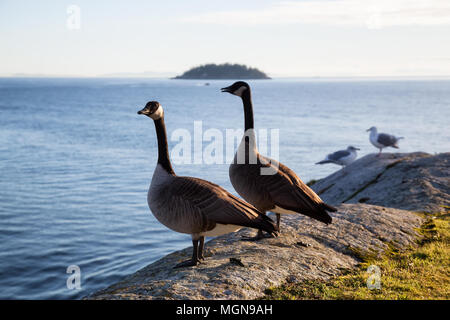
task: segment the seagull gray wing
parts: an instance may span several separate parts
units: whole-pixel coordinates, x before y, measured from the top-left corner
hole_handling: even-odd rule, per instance
[[[390,146],[395,145],[396,141],[397,143],[397,138],[394,136],[389,134],[381,133],[379,133],[377,138],[377,142],[385,146]]]
[[[350,153],[350,152],[346,150],[341,150],[336,152],[335,152],[327,156],[328,160],[337,161],[338,161],[343,158],[351,154]]]

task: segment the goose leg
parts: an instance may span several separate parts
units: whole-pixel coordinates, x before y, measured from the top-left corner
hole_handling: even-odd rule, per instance
[[[174,268],[178,268],[185,267],[195,266],[199,263],[198,254],[198,247],[199,239],[192,239],[193,247],[193,254],[191,259],[187,260],[176,265]]]
[[[280,231],[280,226],[281,214],[277,213],[276,212],[276,217],[277,225],[278,233],[282,233]]]
[[[274,238],[275,236],[276,235],[269,234],[265,234],[264,235],[263,230],[259,229],[255,237],[244,237],[240,240],[245,241],[257,241],[266,238]],[[278,229],[279,231],[279,214],[277,214],[277,219]],[[277,235],[279,232],[278,230]],[[266,214],[265,211],[264,214]]]
[[[198,250],[198,258],[199,260],[203,260],[205,259],[203,255],[204,246],[204,242],[205,238],[203,235],[199,240],[200,242]]]

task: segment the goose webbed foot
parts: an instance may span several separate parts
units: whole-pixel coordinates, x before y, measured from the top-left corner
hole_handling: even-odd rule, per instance
[[[280,235],[280,231],[276,231],[270,234],[268,234],[268,233],[263,236],[266,238],[275,238],[279,236]]]
[[[258,230],[258,233],[253,237],[242,237],[241,241],[256,241],[267,238],[273,238],[277,235],[265,233],[264,234],[262,230]]]
[[[193,247],[193,251],[192,258],[190,259],[177,264],[174,268],[174,269],[178,268],[187,267],[197,266],[197,265],[202,262],[199,260],[204,260],[203,254],[204,242],[204,237],[197,238],[199,239],[194,238],[192,239]]]
[[[179,263],[175,266],[173,268],[175,269],[184,267],[188,267],[197,266],[200,262],[200,260],[199,259],[193,260],[195,259],[190,259]]]

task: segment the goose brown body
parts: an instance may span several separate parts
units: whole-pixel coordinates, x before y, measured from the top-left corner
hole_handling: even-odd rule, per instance
[[[229,175],[231,183],[239,195],[258,209],[263,212],[269,211],[281,214],[285,214],[300,213],[325,223],[331,223],[332,220],[326,211],[336,211],[336,209],[324,203],[319,196],[298,177],[295,172],[283,164],[273,159],[268,158],[256,153],[255,156],[257,160],[257,164],[243,163],[237,163],[237,155],[229,168]],[[268,166],[272,168],[274,174],[261,174],[262,169],[268,169]]]
[[[151,210],[157,220],[172,230],[182,233],[191,234],[195,239],[204,236],[216,236],[238,230],[243,227],[262,228],[272,233],[275,229],[269,218],[264,215],[253,206],[233,195],[218,185],[199,178],[178,176],[166,173],[159,164],[155,170],[148,194],[148,203]]]
[[[193,242],[193,252],[192,259],[181,263],[175,267],[195,266],[203,257],[204,236],[216,236],[235,231],[243,227],[262,229],[271,234],[275,234],[277,229],[272,221],[253,206],[238,198],[219,186],[206,180],[190,177],[177,176],[172,167],[169,156],[163,109],[157,101],[151,101],[137,114],[143,114],[153,119],[158,139],[158,161],[147,196],[149,208],[159,222],[177,232],[190,234]]]

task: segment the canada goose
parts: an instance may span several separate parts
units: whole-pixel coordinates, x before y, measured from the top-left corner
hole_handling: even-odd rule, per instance
[[[370,131],[370,134],[369,139],[372,144],[373,145],[377,148],[379,149],[378,157],[381,153],[383,148],[390,147],[396,148],[398,149],[399,148],[398,144],[398,140],[403,139],[403,137],[396,137],[393,135],[388,134],[384,133],[379,133],[377,132],[377,128],[373,126],[365,131]]]
[[[176,232],[191,234],[193,245],[193,252],[192,259],[180,263],[174,267],[194,266],[203,259],[204,236],[216,236],[236,231],[243,227],[262,229],[271,234],[276,234],[276,228],[272,220],[260,212],[256,208],[231,194],[221,187],[208,181],[191,177],[181,177],[176,175],[172,167],[169,156],[163,109],[158,101],[151,101],[137,114],[143,114],[154,120],[158,143],[158,160],[152,179],[147,198],[149,208],[159,222]]]
[[[271,211],[276,213],[278,229],[280,224],[280,214],[287,214],[300,213],[328,224],[333,220],[326,211],[338,211],[333,207],[325,204],[316,193],[300,180],[298,176],[290,169],[278,161],[263,156],[258,152],[255,140],[253,110],[250,87],[246,82],[239,81],[228,87],[222,88],[222,92],[227,92],[240,97],[243,101],[245,122],[245,133],[234,159],[229,168],[229,175],[233,186],[239,195],[258,209],[263,212]],[[255,240],[262,238],[264,234],[259,230]],[[272,174],[260,174],[263,172]]]
[[[352,146],[348,146],[346,150],[340,150],[333,153],[327,155],[325,159],[316,163],[317,164],[321,164],[332,163],[340,165],[344,167],[348,165],[353,162],[356,158],[357,157],[357,153],[356,151],[361,149]]]

